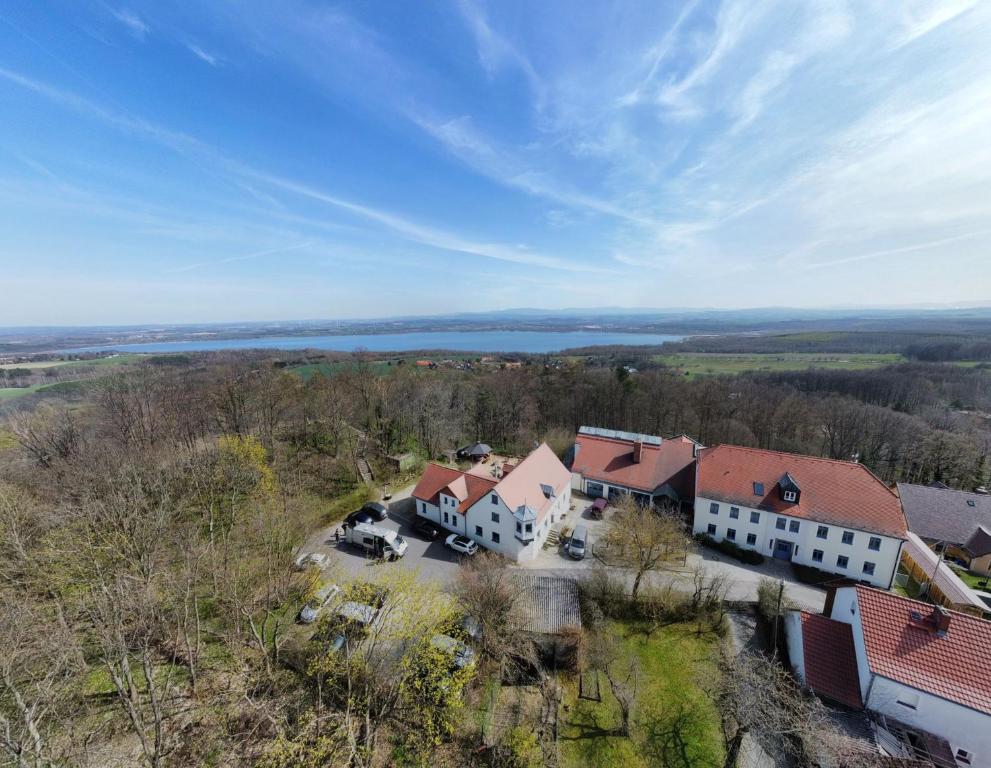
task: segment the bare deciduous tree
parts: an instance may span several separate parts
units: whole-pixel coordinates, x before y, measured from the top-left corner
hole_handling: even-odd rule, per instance
[[[632,595],[635,599],[645,575],[659,569],[672,558],[683,555],[687,546],[687,540],[683,519],[670,507],[664,507],[657,510],[639,507],[631,496],[622,496],[610,522],[606,537],[610,553],[622,565],[634,571]]]

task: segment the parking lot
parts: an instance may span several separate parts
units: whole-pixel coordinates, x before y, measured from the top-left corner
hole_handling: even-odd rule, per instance
[[[414,486],[410,485],[394,494],[388,502],[384,502],[388,508],[388,518],[374,524],[397,532],[408,542],[408,549],[404,557],[396,561],[379,561],[360,548],[347,544],[342,540],[335,542],[335,529],[343,533],[343,529],[339,523],[321,529],[312,535],[300,552],[323,552],[329,556],[328,574],[339,572],[342,579],[370,576],[369,569],[399,569],[416,570],[422,578],[446,582],[452,579],[458,567],[460,556],[444,547],[444,534],[439,534],[436,540],[429,542],[412,530],[410,522],[415,519],[413,500],[409,497]]]
[[[328,555],[325,580],[371,579],[384,569],[400,569],[417,572],[420,578],[435,581],[445,587],[454,579],[462,556],[445,548],[443,531],[433,542],[412,531],[411,522],[415,519],[414,504],[410,496],[414,485],[409,485],[394,494],[387,504],[389,518],[375,524],[397,532],[408,542],[408,548],[404,557],[396,561],[377,560],[361,549],[340,541],[335,543],[334,532],[343,529],[337,524],[323,528],[312,535],[300,552],[322,552]],[[705,549],[689,553],[685,566],[649,575],[647,581],[661,583],[669,579],[690,581],[693,569],[701,564],[712,576],[724,574],[730,585],[729,598],[735,600],[755,600],[757,585],[762,577],[782,579],[788,584],[789,595],[800,606],[815,610],[821,607],[826,593],[819,588],[798,583],[788,566],[771,560],[762,566],[748,566]],[[590,553],[584,560],[573,560],[565,551],[566,538],[562,537],[560,546],[541,550],[534,560],[515,566],[552,575],[578,577],[601,561],[594,555],[596,545],[604,537],[613,512],[613,507],[607,508],[602,520],[593,520],[587,512],[592,500],[579,493],[573,493],[575,509],[554,527],[558,530],[583,525],[587,527]]]

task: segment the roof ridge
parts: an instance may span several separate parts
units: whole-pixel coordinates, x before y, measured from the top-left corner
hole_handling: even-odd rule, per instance
[[[905,486],[922,489],[929,491],[940,492],[949,492],[982,498],[986,498],[991,500],[991,495],[974,491],[968,491],[961,489],[947,487],[941,488],[916,483],[898,482],[895,486]]]
[[[854,468],[859,468],[868,473],[894,497],[899,498],[897,492],[867,466],[860,462],[834,458],[814,456],[777,450],[735,445],[726,443],[721,443],[704,450],[708,456],[720,448],[726,448],[746,451],[754,453],[770,454],[789,457],[796,459],[827,463]]]
[[[860,592],[867,592],[875,594],[879,596],[883,599],[890,599],[894,601],[900,601],[911,604],[920,606],[929,611],[936,609],[937,607],[941,610],[956,616],[975,622],[986,622],[987,620],[973,615],[940,605],[940,606],[877,588],[861,584],[849,585]]]

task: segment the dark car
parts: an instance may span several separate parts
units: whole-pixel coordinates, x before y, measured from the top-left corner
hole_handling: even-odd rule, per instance
[[[439,530],[435,524],[428,520],[423,518],[420,518],[412,525],[413,531],[429,541],[435,540],[439,534]]]
[[[361,511],[369,514],[374,520],[381,521],[386,519],[388,515],[388,510],[383,504],[376,502],[368,502],[363,506]]]
[[[372,515],[364,509],[363,509],[350,513],[345,519],[343,524],[346,526],[353,526],[362,523],[372,523],[375,521]]]

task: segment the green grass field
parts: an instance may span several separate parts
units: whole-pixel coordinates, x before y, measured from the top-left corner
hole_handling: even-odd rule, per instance
[[[751,371],[793,371],[813,368],[855,370],[866,370],[902,362],[906,359],[899,354],[756,353],[748,354],[724,353],[685,353],[670,355],[657,355],[652,359],[669,367],[680,371],[689,376],[736,374]]]
[[[571,768],[594,766],[622,766],[626,768],[657,766],[717,768],[723,764],[724,753],[719,712],[704,690],[705,681],[715,676],[719,647],[718,637],[697,635],[694,625],[673,625],[659,629],[650,636],[644,634],[638,624],[613,622],[612,627],[619,635],[628,652],[640,661],[642,675],[630,738],[612,733],[620,722],[618,705],[610,692],[607,680],[600,674],[601,702],[578,699],[577,680],[567,682],[559,723],[562,767]]]
[[[147,356],[142,354],[129,353],[112,356],[87,360],[70,360],[66,361],[56,360],[22,363],[10,363],[0,364],[0,369],[27,369],[31,370],[53,368],[69,368],[91,366],[125,365],[133,363]]]

